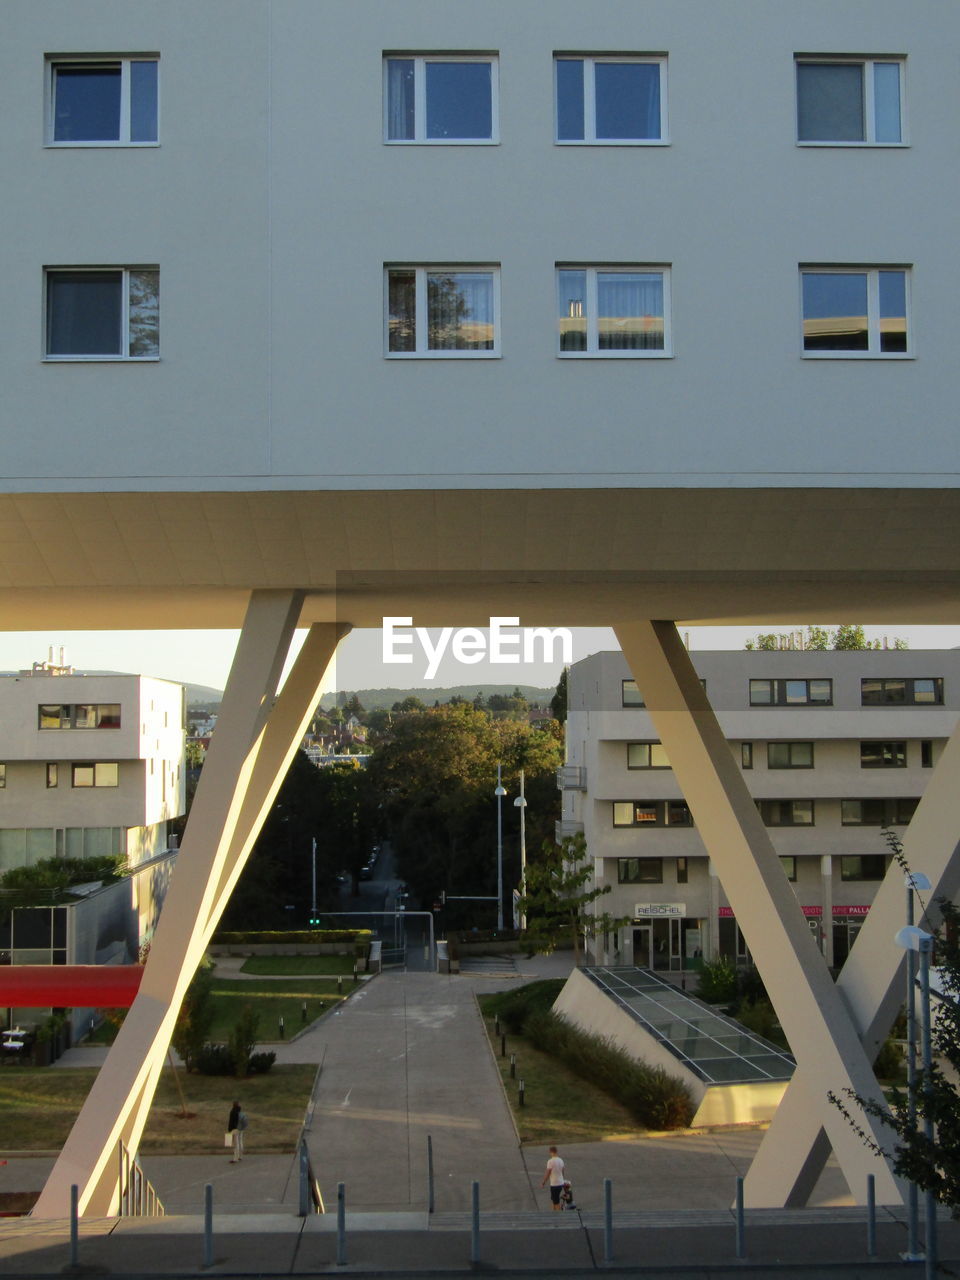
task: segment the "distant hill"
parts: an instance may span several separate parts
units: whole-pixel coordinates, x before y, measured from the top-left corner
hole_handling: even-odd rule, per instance
[[[428,708],[436,703],[445,703],[457,695],[471,702],[480,692],[486,700],[492,694],[510,696],[517,687],[530,704],[548,707],[555,692],[555,687],[541,688],[526,685],[506,684],[478,684],[452,687],[435,687],[366,689],[341,691],[324,695],[321,704],[324,708],[330,708],[349,699],[355,692],[365,710],[387,709],[411,696],[418,697]]]
[[[219,704],[222,700],[223,690],[197,684],[185,683],[186,698],[187,706],[203,706]]]

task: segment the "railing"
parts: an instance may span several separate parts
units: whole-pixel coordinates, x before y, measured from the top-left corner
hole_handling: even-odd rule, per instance
[[[155,1190],[136,1159],[132,1157],[122,1141],[118,1141],[119,1174],[119,1216],[165,1216],[165,1210]]]
[[[555,837],[558,843],[565,838],[584,833],[584,825],[582,821],[567,819],[559,819],[555,825]]]
[[[567,764],[556,768],[556,780],[558,789],[563,790],[587,791],[587,770],[585,766]]]

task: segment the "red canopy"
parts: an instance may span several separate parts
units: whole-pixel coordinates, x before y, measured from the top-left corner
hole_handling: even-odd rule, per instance
[[[11,965],[0,967],[0,1007],[40,1008],[49,1007],[129,1007],[136,996],[143,973],[143,966],[93,965]]]

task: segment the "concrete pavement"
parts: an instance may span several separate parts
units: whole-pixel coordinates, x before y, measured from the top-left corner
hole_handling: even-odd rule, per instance
[[[568,970],[569,956],[521,960],[513,978],[390,972],[361,987],[343,1007],[279,1049],[283,1061],[313,1061],[321,1068],[305,1129],[312,1161],[325,1197],[328,1215],[298,1220],[296,1164],[291,1156],[258,1155],[252,1130],[245,1162],[231,1166],[226,1153],[199,1157],[145,1157],[143,1163],[172,1217],[81,1224],[80,1263],[129,1275],[170,1276],[201,1272],[203,1187],[214,1186],[216,1272],[267,1276],[345,1270],[358,1274],[451,1274],[470,1270],[470,1183],[480,1182],[481,1223],[480,1256],[484,1267],[574,1275],[612,1266],[604,1262],[603,1179],[613,1181],[614,1264],[652,1276],[668,1268],[702,1276],[737,1267],[732,1210],[736,1175],[745,1172],[762,1134],[745,1129],[576,1145],[562,1150],[574,1181],[579,1213],[552,1214],[540,1182],[546,1150],[521,1148],[474,998],[476,992]],[[851,1207],[841,1176],[831,1167],[817,1189],[819,1209],[748,1214],[747,1251],[751,1276],[777,1261],[803,1268],[798,1274],[825,1276],[836,1262],[845,1276],[887,1273],[866,1258],[865,1212]],[[28,1220],[0,1221],[0,1264],[5,1274],[38,1276],[57,1273],[69,1262],[66,1225]],[[13,1160],[0,1167],[0,1190],[41,1185],[53,1157]],[[903,1275],[907,1269],[895,1260],[906,1239],[903,1213],[879,1212],[879,1257]],[[336,1262],[336,1184],[345,1184],[347,1268]],[[427,1214],[427,1135],[432,1138],[436,1213]],[[960,1259],[955,1225],[943,1223],[944,1254]]]

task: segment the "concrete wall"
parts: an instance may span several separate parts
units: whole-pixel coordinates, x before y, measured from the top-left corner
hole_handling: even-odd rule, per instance
[[[960,193],[951,122],[960,112],[956,11],[925,0],[813,0],[787,7],[762,0],[672,0],[461,4],[440,0],[203,0],[5,1],[0,64],[0,146],[5,172],[4,305],[0,319],[4,491],[444,487],[768,485],[956,485],[953,318],[957,288],[955,211]],[[494,360],[392,361],[383,357],[383,267],[386,262],[501,264],[503,357]],[[669,264],[672,268],[674,357],[661,360],[557,360],[554,274],[556,262]],[[158,363],[44,362],[44,267],[70,265],[159,265],[162,351]],[[500,144],[491,146],[386,146],[383,140],[382,57],[385,50],[499,52]],[[161,88],[159,147],[53,148],[44,146],[44,60],[49,54],[158,53]],[[798,264],[906,264],[912,267],[914,360],[802,359]],[[553,51],[667,54],[670,145],[585,147],[553,143]],[[805,51],[905,55],[907,146],[797,147],[794,54]],[[160,544],[146,520],[140,549]]]

